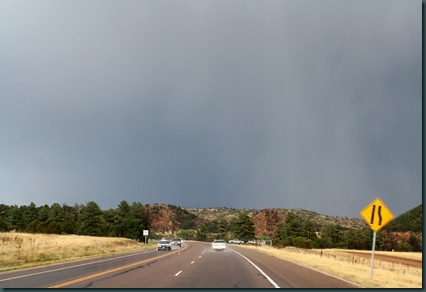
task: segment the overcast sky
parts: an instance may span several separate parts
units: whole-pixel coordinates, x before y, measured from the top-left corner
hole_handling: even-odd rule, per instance
[[[79,0],[26,1],[2,0],[0,6],[0,204],[17,205],[65,203],[71,205],[96,201],[103,209],[116,208],[120,201],[170,204],[186,207],[226,207],[242,209],[301,208],[328,215],[361,218],[359,212],[376,198],[380,197],[396,216],[422,204],[422,1],[417,1],[265,0],[93,1]]]

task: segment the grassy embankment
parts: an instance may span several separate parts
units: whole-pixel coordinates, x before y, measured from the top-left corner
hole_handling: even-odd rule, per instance
[[[309,250],[294,248],[288,248],[278,249],[267,246],[263,247],[245,246],[247,248],[255,249],[273,256],[287,260],[322,271],[367,288],[422,288],[422,269],[378,259],[374,259],[373,279],[370,281],[370,267],[371,251],[362,251],[370,256],[366,257],[348,253],[348,251],[335,249],[315,250]],[[422,252],[387,252],[375,251],[375,255],[384,255],[417,260],[422,260]]]
[[[145,245],[133,240],[122,238],[109,238],[85,236],[60,235],[50,234],[32,234],[8,232],[10,233],[0,233],[0,272],[21,268],[25,268],[91,257],[110,254],[128,252],[141,250],[155,246],[152,244]]]

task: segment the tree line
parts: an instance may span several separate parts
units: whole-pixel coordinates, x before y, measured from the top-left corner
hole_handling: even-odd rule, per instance
[[[277,246],[293,246],[303,248],[336,248],[347,249],[368,250],[372,249],[373,231],[369,226],[361,229],[346,228],[339,224],[329,224],[322,227],[317,227],[312,220],[301,218],[291,212],[287,214],[285,221],[277,225],[274,237],[274,244]],[[421,235],[417,236],[412,231],[407,238],[397,239],[392,231],[383,230],[376,233],[376,250],[393,251],[409,251],[422,252],[422,242]]]
[[[0,231],[6,232],[14,230],[20,232],[57,234],[71,234],[97,236],[120,237],[139,239],[143,239],[143,230],[149,228],[147,209],[140,203],[133,203],[130,205],[125,201],[121,202],[116,209],[110,209],[103,211],[96,202],[91,201],[86,204],[76,204],[72,206],[65,204],[61,205],[57,203],[52,204],[51,206],[45,205],[37,207],[33,202],[27,206],[5,205],[0,203]]]
[[[140,240],[144,240],[143,231],[150,229],[149,216],[146,206],[135,202],[130,204],[122,200],[115,209],[102,210],[96,202],[91,201],[86,204],[76,204],[72,206],[55,203],[51,206],[45,205],[37,207],[33,202],[27,206],[11,206],[0,204],[0,231],[5,232],[14,230],[20,232],[40,233],[69,234],[112,237],[122,237]],[[334,248],[368,250],[372,248],[373,231],[368,227],[361,229],[346,228],[339,224],[330,224],[321,226],[309,219],[303,218],[289,211],[284,221],[278,224],[272,237],[256,236],[254,220],[244,211],[237,216],[229,220],[222,218],[217,221],[201,221],[193,214],[184,214],[183,209],[172,205],[167,205],[174,211],[177,220],[181,220],[180,224],[181,228],[176,231],[176,235],[185,239],[193,239],[203,241],[210,241],[217,238],[222,238],[226,240],[237,238],[246,242],[250,240],[258,241],[263,240],[272,240],[274,246],[278,247],[293,246],[301,248]],[[376,250],[415,251],[422,251],[422,239],[413,232],[406,238],[395,238],[391,229],[384,229],[376,235]],[[150,230],[149,236],[154,239],[162,236]]]
[[[258,236],[256,239],[255,232],[254,221],[248,215],[243,213],[228,222],[225,218],[206,226],[202,226],[199,235],[201,235],[200,240],[211,240],[217,238],[223,238],[227,240],[235,237],[246,242],[250,240],[258,241],[263,240],[272,240],[274,247],[281,247],[292,246],[302,248],[334,248],[364,250],[372,250],[373,230],[369,227],[358,229],[344,227],[340,224],[329,224],[322,226],[309,219],[302,218],[294,213],[288,212],[284,221],[278,224],[272,237]],[[391,251],[409,251],[422,252],[422,235],[418,236],[414,232],[410,232],[408,237],[404,238],[396,238],[394,232],[388,230],[384,230],[376,233],[376,250]]]

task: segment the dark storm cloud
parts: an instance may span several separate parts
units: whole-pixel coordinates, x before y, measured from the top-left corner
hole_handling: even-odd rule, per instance
[[[299,207],[327,214],[353,217],[376,197],[382,198],[391,210],[398,214],[421,204],[421,3],[413,1],[319,1],[178,1],[66,2],[42,1],[19,4],[4,0],[0,14],[0,36],[7,41],[1,43],[0,74],[4,84],[0,89],[0,123],[2,158],[0,169],[2,201],[7,204],[82,203],[91,200],[98,201],[103,208],[115,207],[121,200],[168,203],[189,207],[225,206],[238,208]]]

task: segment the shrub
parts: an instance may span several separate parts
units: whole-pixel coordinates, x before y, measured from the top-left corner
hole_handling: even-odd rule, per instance
[[[277,248],[285,248],[287,246],[291,245],[289,241],[287,240],[276,240],[274,241],[273,242],[273,246]]]
[[[412,246],[408,243],[398,243],[397,248],[396,250],[399,251],[408,252],[412,252],[413,250]]]
[[[294,247],[309,249],[312,249],[313,245],[313,244],[312,240],[308,239],[304,237],[294,237],[292,241]]]

